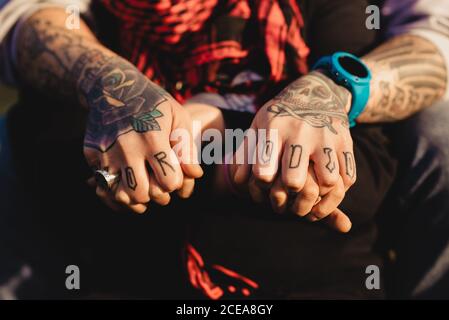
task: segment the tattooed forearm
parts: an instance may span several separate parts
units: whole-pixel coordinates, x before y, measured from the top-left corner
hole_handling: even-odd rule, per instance
[[[69,97],[76,97],[76,90],[77,82],[86,71],[92,72],[107,61],[113,54],[102,48],[90,32],[76,32],[66,29],[63,23],[57,21],[65,15],[64,11],[58,12],[53,9],[48,13],[52,16],[46,16],[44,11],[33,16],[23,24],[18,37],[18,61],[19,73],[25,83],[50,97],[57,99]],[[55,17],[54,22],[49,17]]]
[[[310,125],[317,128],[328,128],[332,133],[337,134],[335,127],[336,122],[348,127],[348,118],[346,112],[346,108],[350,94],[348,90],[336,85],[332,80],[325,76],[320,72],[315,71],[304,77],[297,80],[286,88],[270,102],[272,104],[268,107],[267,111],[275,115],[273,117],[292,117],[304,121]]]
[[[409,35],[403,35],[390,40],[363,58],[371,70],[373,77],[371,88],[371,97],[364,112],[359,116],[358,121],[363,122],[374,122],[395,121],[405,118],[422,109],[431,105],[442,97],[446,88],[447,76],[447,67],[437,48],[430,42],[417,36]]]
[[[150,131],[161,130],[158,119],[164,116],[157,108],[161,103],[170,99],[169,95],[139,72],[135,66],[98,43],[84,24],[86,30],[77,32],[66,29],[64,21],[65,14],[63,10],[52,9],[48,12],[39,12],[27,21],[22,28],[19,37],[19,63],[24,82],[41,92],[52,98],[79,104],[89,108],[89,114],[85,138],[85,147],[94,148],[102,152],[108,151],[114,144],[120,135],[133,131],[140,133]]]

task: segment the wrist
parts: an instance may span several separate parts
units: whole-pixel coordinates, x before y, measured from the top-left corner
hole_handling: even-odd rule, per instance
[[[332,79],[336,87],[339,85],[343,86],[349,90],[351,94],[351,105],[348,114],[349,126],[352,127],[356,125],[356,120],[360,114],[364,111],[369,98],[370,92],[371,72],[365,63],[359,58],[347,52],[335,52],[337,53],[320,58],[313,67],[313,70],[322,69],[326,70],[328,73],[328,77]],[[347,113],[348,107],[345,103],[345,110]]]
[[[121,86],[123,88],[128,87],[140,77],[146,81],[147,80],[138,70],[135,66],[126,60],[100,47],[93,47],[83,53],[75,63],[72,74],[73,80],[76,84],[76,92],[82,105],[90,109],[96,104],[92,100],[106,92],[110,92],[113,87]],[[133,74],[132,81],[129,80],[129,74]]]
[[[124,59],[117,56],[96,62],[83,73],[83,77],[78,81],[78,94],[83,105],[90,109],[104,108],[106,106],[112,110],[116,110],[123,109],[120,113],[127,114],[132,111],[125,111],[125,109],[132,109],[137,113],[145,102],[156,100],[160,97],[157,90],[147,90],[150,83],[146,77],[142,75],[136,67]]]
[[[311,72],[317,72],[321,74],[323,76],[327,78],[335,84],[334,88],[335,92],[338,96],[342,97],[345,102],[346,100],[345,110],[346,114],[349,114],[351,107],[352,99],[352,95],[350,91],[345,87],[337,83],[331,78],[326,70],[322,69],[318,69],[314,71]]]

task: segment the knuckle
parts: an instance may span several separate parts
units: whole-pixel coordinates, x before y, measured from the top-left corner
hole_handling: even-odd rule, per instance
[[[329,188],[334,186],[337,184],[338,180],[338,176],[336,175],[324,175],[319,182],[321,183],[319,184],[323,187]]]
[[[353,185],[356,181],[356,176],[352,177],[347,176],[349,175],[344,175],[342,179],[343,179],[343,183],[345,187],[349,187]]]
[[[313,216],[314,216],[319,219],[323,219],[324,218],[330,214],[329,210],[328,210],[323,206],[317,205],[313,210]]]
[[[130,199],[128,195],[123,191],[119,191],[115,194],[114,198],[116,202],[123,204],[128,204]]]
[[[283,178],[282,180],[286,188],[290,189],[289,190],[298,192],[304,187],[304,183],[305,183],[304,179],[296,178],[294,178],[288,175],[284,177]]]
[[[298,208],[294,213],[300,217],[304,217],[308,215],[309,212],[308,212],[305,210]]]
[[[174,182],[174,186],[175,190],[178,190],[182,188],[183,186],[183,179],[181,178],[179,179]]]
[[[165,206],[169,204],[170,202],[170,196],[168,194],[165,194],[161,195],[161,196],[154,199],[155,202],[162,206]]]
[[[255,171],[254,174],[255,181],[259,187],[267,187],[271,185],[272,184],[275,177],[272,175],[267,174],[263,174],[257,171]]]
[[[318,187],[307,187],[303,189],[301,193],[301,199],[305,201],[313,201],[313,203],[317,199],[319,194],[319,190]]]
[[[354,175],[351,179],[350,185],[354,185],[356,183],[357,179],[357,174],[354,174]]]
[[[345,194],[345,192],[343,188],[337,188],[333,193],[334,197],[340,200],[344,198]]]
[[[294,205],[291,207],[291,211],[296,215],[302,217],[306,216],[308,214],[307,210],[304,206],[304,203],[300,204],[299,202],[295,201]]]
[[[307,214],[305,218],[309,221],[312,222],[316,222],[322,219],[322,218],[317,215],[317,214],[313,212],[309,212],[311,213]]]
[[[286,197],[286,196],[282,191],[278,190],[274,191],[271,191],[270,193],[270,197],[273,203],[274,202],[275,204],[279,204],[285,201]]]
[[[182,184],[181,183],[174,180],[163,179],[165,180],[161,182],[161,185],[163,189],[170,193],[181,188]]]
[[[134,205],[136,206],[132,206],[131,205],[130,210],[134,212],[134,213],[141,214],[145,213],[147,211],[147,207],[143,205]]]
[[[150,201],[149,196],[148,194],[140,191],[138,192],[133,192],[129,195],[131,202],[141,204],[147,203]]]
[[[149,194],[151,199],[156,199],[162,196],[164,193],[160,188],[153,184],[151,184],[149,188]]]

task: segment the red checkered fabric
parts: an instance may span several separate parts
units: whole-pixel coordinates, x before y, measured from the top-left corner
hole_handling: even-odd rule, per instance
[[[301,36],[303,20],[300,10],[295,0],[100,0],[103,5],[118,19],[121,53],[133,63],[148,77],[165,88],[181,102],[197,92],[218,92],[230,90],[230,84],[234,76],[244,70],[252,70],[264,76],[267,82],[275,83],[307,72],[306,61],[309,51]],[[246,84],[249,88],[253,84]]]

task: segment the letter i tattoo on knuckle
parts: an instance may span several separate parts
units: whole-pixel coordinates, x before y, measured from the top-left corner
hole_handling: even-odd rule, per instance
[[[323,149],[323,152],[327,155],[328,159],[328,161],[325,167],[331,174],[336,169],[336,165],[332,155],[333,153],[333,149],[327,147]]]
[[[273,149],[274,145],[272,141],[268,140],[264,142],[261,152],[261,160],[263,164],[267,164],[270,162],[273,151]]]

